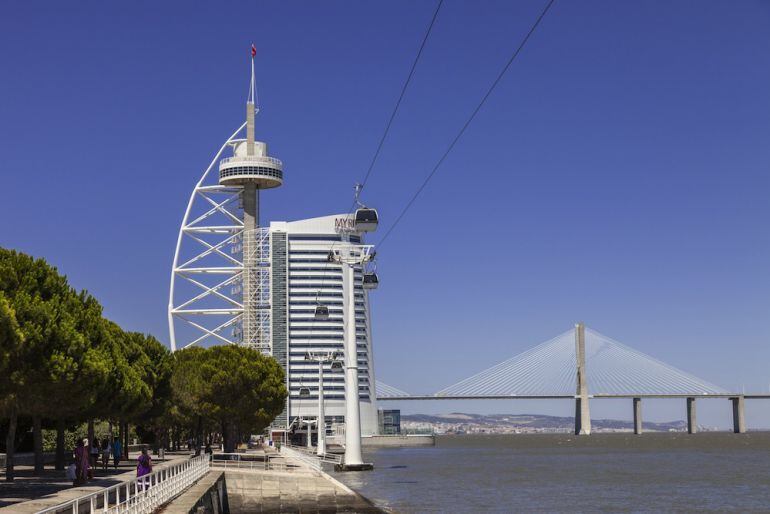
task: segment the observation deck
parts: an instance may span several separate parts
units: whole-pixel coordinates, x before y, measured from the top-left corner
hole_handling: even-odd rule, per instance
[[[247,155],[247,144],[245,140],[233,141],[234,152],[233,156],[222,159],[219,164],[219,184],[229,186],[241,186],[247,183],[255,183],[258,189],[267,189],[281,186],[283,182],[283,163],[278,159],[267,155],[267,145],[263,142],[254,142],[254,155]]]

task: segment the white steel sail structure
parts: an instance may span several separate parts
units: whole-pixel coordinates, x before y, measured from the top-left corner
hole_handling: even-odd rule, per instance
[[[169,332],[172,351],[209,340],[220,343],[239,343],[240,320],[243,312],[242,296],[238,292],[243,270],[242,256],[238,255],[243,223],[242,213],[238,213],[242,188],[220,185],[217,173],[212,173],[226,148],[233,143],[247,124],[243,123],[222,145],[193,189],[179,231],[171,274],[168,311]]]
[[[269,229],[259,227],[259,190],[280,187],[283,176],[281,161],[268,155],[266,143],[255,141],[256,89],[254,70],[255,47],[251,46],[251,81],[246,106],[246,121],[223,144],[201,176],[190,197],[180,228],[172,267],[169,296],[168,315],[170,342],[172,351],[198,344],[243,344],[271,354],[270,263]],[[227,147],[232,147],[232,155],[220,158]],[[245,127],[245,138],[237,137]],[[218,164],[218,173],[212,173]]]

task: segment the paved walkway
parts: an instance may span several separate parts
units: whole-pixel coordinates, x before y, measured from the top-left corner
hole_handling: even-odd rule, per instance
[[[117,471],[111,467],[106,472],[99,467],[95,471],[95,479],[80,487],[73,487],[72,482],[66,479],[64,471],[53,470],[53,466],[47,466],[42,476],[34,476],[32,466],[16,466],[15,471],[15,481],[6,483],[4,472],[0,474],[0,513],[28,514],[102,489],[134,478],[136,471],[136,460],[139,454],[130,454],[129,460],[122,462]],[[154,461],[154,469],[161,469],[172,463],[190,458],[190,453],[167,453],[164,462]]]

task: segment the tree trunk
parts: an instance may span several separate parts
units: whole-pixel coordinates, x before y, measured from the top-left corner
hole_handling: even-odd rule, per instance
[[[56,440],[56,446],[55,469],[58,470],[63,470],[65,467],[65,421],[62,419],[58,419],[56,423],[56,429],[57,433]]]
[[[38,475],[42,474],[44,470],[43,445],[42,438],[42,418],[38,415],[33,415],[33,440],[34,462],[34,473]]]
[[[88,421],[87,434],[89,445],[89,449],[91,444],[93,444],[95,435],[94,421],[95,420],[91,419]],[[90,452],[89,450],[89,454],[90,456]]]
[[[113,424],[111,420],[108,423],[108,432],[109,430],[108,440],[110,443],[110,445],[113,441]]]
[[[125,421],[124,426],[124,451],[125,459],[128,460],[129,458],[129,423]]]
[[[9,425],[6,440],[6,481],[14,481],[14,464],[15,442],[17,423],[17,413],[14,407],[12,408],[10,414]]]
[[[123,455],[120,456],[121,460],[125,460],[126,451],[127,447],[124,443],[124,423],[121,421],[119,421],[118,424],[119,429],[119,433],[118,437],[120,442],[121,442]]]
[[[196,456],[200,455],[200,448],[202,441],[203,426],[202,425],[202,416],[198,416],[198,421],[195,440],[195,454]]]
[[[231,423],[223,423],[222,431],[223,431],[224,444],[226,453],[231,453],[235,452],[238,440],[236,434],[236,427]]]

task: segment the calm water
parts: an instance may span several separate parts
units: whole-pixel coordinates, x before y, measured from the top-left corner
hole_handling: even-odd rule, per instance
[[[381,506],[400,512],[668,512],[770,512],[770,433],[738,434],[725,433],[679,434],[598,434],[579,438],[565,435],[447,436],[438,438],[435,448],[402,448],[373,450],[364,455],[377,467],[374,472],[336,473],[336,477]]]

